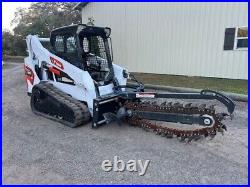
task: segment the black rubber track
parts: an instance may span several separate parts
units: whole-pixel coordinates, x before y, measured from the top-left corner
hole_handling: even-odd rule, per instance
[[[48,82],[43,82],[38,84],[33,87],[32,92],[30,103],[32,111],[36,114],[47,118],[61,123],[72,128],[85,124],[90,120],[90,113],[87,106],[83,103],[75,99],[61,91]]]

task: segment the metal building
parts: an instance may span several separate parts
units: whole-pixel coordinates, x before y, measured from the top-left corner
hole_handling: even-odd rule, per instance
[[[213,77],[237,79],[248,79],[248,3],[183,3],[175,3],[171,2],[165,3],[102,3],[95,2],[88,3],[78,3],[75,9],[82,10],[82,22],[87,23],[89,18],[93,18],[96,26],[109,26],[112,30],[111,36],[113,44],[114,62],[123,66],[134,72],[196,76]]]

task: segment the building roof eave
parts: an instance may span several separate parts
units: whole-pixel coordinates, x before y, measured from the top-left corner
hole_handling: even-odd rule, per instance
[[[73,10],[80,10],[88,4],[90,2],[80,2],[76,4],[73,8]]]

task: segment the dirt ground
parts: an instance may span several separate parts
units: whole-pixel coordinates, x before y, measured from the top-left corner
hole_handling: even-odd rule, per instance
[[[32,113],[29,104],[29,98],[26,93],[26,87],[23,77],[23,64],[12,64],[3,69],[2,74],[3,81],[2,82],[2,106],[3,112],[2,114],[3,130],[2,144],[3,184],[77,184],[81,183],[96,184],[104,183],[113,184],[157,184],[161,183],[174,184],[247,184],[248,178],[248,103],[241,103],[237,102],[234,119],[227,121],[228,130],[223,137],[220,133],[213,140],[205,139],[189,144],[180,143],[177,139],[167,139],[124,124],[120,127],[115,124],[106,125],[96,130],[91,128],[91,124],[73,129],[67,127],[60,124],[38,116]],[[106,159],[113,161],[114,155],[127,162],[131,159],[151,160],[148,169],[144,176],[140,176],[135,172],[130,172],[126,171],[122,172],[104,172],[101,167],[102,161]],[[223,109],[221,105],[217,109],[219,110]]]

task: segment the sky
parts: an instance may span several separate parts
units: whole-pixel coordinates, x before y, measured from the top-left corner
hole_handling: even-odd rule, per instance
[[[11,26],[11,22],[14,18],[14,14],[17,8],[19,7],[23,7],[25,8],[30,6],[31,2],[2,2],[2,30],[5,29],[11,30],[14,28],[12,27]]]

